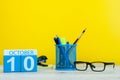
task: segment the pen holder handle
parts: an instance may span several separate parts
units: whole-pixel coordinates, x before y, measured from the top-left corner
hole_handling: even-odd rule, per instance
[[[74,44],[75,45],[71,44],[64,44],[66,45],[58,44],[60,45],[56,45],[56,70],[75,70],[74,61],[76,61],[76,45]]]

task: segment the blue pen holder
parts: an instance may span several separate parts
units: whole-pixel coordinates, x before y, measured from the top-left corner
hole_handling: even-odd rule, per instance
[[[74,63],[75,60],[76,62],[76,45],[74,44],[75,45],[71,44],[64,44],[66,45],[58,44],[60,45],[56,45],[56,70],[75,70],[76,69]]]

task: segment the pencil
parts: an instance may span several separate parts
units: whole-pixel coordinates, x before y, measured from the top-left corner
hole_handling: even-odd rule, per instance
[[[79,41],[77,40],[81,40],[80,39],[85,32],[86,30],[86,28],[85,28],[80,35],[74,42],[72,46],[68,49],[67,53],[69,53],[72,49],[74,47],[74,43],[75,44]]]
[[[78,41],[82,36],[85,32],[86,30],[86,28],[85,28],[78,38],[77,38],[73,44],[76,44]]]

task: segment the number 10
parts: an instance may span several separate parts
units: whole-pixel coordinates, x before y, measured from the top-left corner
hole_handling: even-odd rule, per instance
[[[22,65],[23,65],[25,70],[29,71],[33,70],[34,66],[34,59],[31,57],[25,57]],[[15,71],[15,57],[11,57],[8,61],[7,59],[7,63],[11,63],[11,71]],[[27,65],[28,61],[29,59],[31,63],[30,67],[28,67],[28,63]],[[18,64],[20,64],[19,62]]]

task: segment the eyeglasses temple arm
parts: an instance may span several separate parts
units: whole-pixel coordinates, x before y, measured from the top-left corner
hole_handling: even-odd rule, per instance
[[[113,62],[109,63],[104,63],[107,65],[113,65],[113,69],[115,67],[115,63],[111,63]]]

